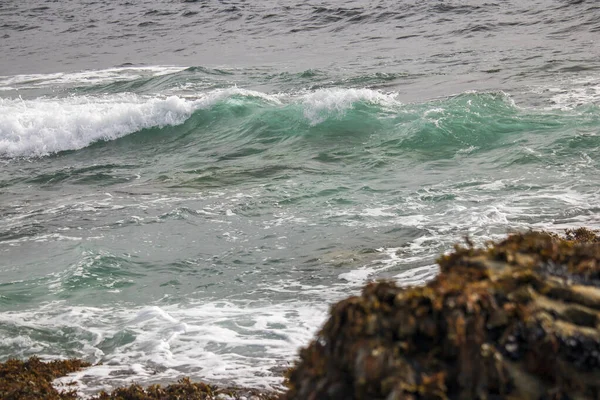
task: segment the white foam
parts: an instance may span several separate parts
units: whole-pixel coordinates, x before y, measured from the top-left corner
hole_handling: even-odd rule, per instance
[[[397,215],[393,212],[390,212],[388,207],[377,207],[375,208],[368,208],[364,209],[363,214],[364,216],[375,217],[393,217]]]
[[[491,182],[479,185],[479,188],[487,190],[498,191],[496,190],[501,190],[505,189],[506,185],[504,181],[501,179],[497,180],[492,180]]]
[[[437,264],[432,264],[427,266],[415,267],[411,268],[396,275],[394,277],[399,286],[419,286],[425,284],[436,276],[439,272],[439,268]]]
[[[363,102],[376,104],[389,107],[400,105],[400,102],[396,98],[398,94],[386,94],[380,91],[368,89],[353,89],[330,88],[326,89],[321,89],[302,95],[301,102],[304,108],[304,116],[309,120],[312,125],[316,125],[332,117],[340,117],[357,102]]]
[[[338,275],[338,279],[346,281],[353,286],[360,286],[366,283],[371,278],[382,272],[403,264],[410,264],[423,258],[419,255],[412,257],[404,255],[400,255],[399,248],[381,248],[376,250],[383,255],[367,265],[360,267]]]
[[[0,99],[0,156],[10,157],[23,156],[41,156],[61,151],[80,149],[100,140],[112,140],[146,128],[182,124],[197,107],[194,103],[175,96],[166,98],[152,97],[143,97],[132,94],[122,94],[97,97],[80,96],[61,99],[50,99],[42,98],[34,100],[8,99]]]
[[[600,77],[596,76],[585,76],[572,79],[567,79],[557,82],[559,84],[549,87],[539,87],[533,88],[533,92],[540,93],[548,92],[550,95],[551,109],[571,110],[577,107],[593,104],[600,104]]]
[[[20,335],[13,337],[8,337],[0,338],[0,346],[11,348],[11,347],[20,348],[29,348],[33,352],[39,352],[44,351],[44,346],[38,342],[34,342],[31,338],[27,336]]]
[[[399,215],[403,210],[397,206],[384,206],[380,207],[370,207],[362,209],[358,207],[354,209],[341,209],[327,210],[325,215],[329,218],[347,217],[341,223],[347,226],[360,226],[369,228],[373,228],[389,226],[406,226],[421,227],[429,221],[429,217],[423,214]],[[414,210],[418,210],[425,207],[423,205],[415,204],[408,204],[408,209]]]
[[[356,285],[362,284],[367,278],[375,273],[377,269],[370,267],[360,267],[362,268],[355,269],[348,272],[339,274],[337,279],[341,279]]]
[[[276,95],[272,95],[257,91],[234,87],[229,87],[231,88],[217,89],[200,95],[200,98],[195,101],[196,106],[199,108],[208,108],[218,102],[226,100],[235,104],[237,100],[234,99],[237,97],[257,98],[269,103],[278,104],[282,104],[281,100],[282,96]]]

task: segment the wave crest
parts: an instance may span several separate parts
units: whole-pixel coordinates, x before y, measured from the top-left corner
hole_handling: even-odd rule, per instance
[[[39,157],[63,151],[81,149],[95,142],[113,140],[144,129],[181,125],[197,110],[210,109],[219,103],[248,104],[256,102],[282,108],[287,104],[299,104],[308,123],[313,126],[331,118],[339,118],[358,102],[376,104],[382,106],[395,103],[394,96],[367,89],[321,89],[310,93],[273,95],[235,87],[223,89],[217,89],[194,98],[185,98],[176,96],[164,97],[154,97],[126,94],[95,96],[75,96],[63,98],[40,98],[31,100],[13,99],[0,99],[0,157],[10,158],[19,157]]]
[[[196,107],[194,102],[174,96],[163,98],[147,98],[131,94],[123,94],[98,97],[79,96],[60,99],[38,99],[32,100],[10,99],[0,99],[0,156],[9,157],[30,157],[43,156],[61,151],[81,149],[99,140],[112,140],[146,128],[170,126],[181,124],[192,114]]]
[[[352,89],[332,88],[330,89],[321,89],[307,94],[303,97],[302,102],[304,110],[304,116],[310,121],[311,125],[316,125],[332,117],[338,117],[342,115],[349,109],[359,102],[374,104],[385,107],[401,104],[396,99],[396,94],[385,94],[376,90],[366,89]]]

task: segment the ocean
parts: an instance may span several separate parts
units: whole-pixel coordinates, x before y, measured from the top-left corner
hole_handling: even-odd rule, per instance
[[[84,394],[131,383],[169,382],[185,375],[212,383],[271,389],[282,388],[282,374],[325,321],[330,304],[355,293],[369,280],[392,279],[404,285],[422,284],[437,274],[436,258],[467,237],[480,245],[517,230],[544,229],[557,232],[573,227],[600,228],[600,5],[595,1],[553,0],[484,2],[472,0],[369,1],[120,0],[0,1],[0,361],[37,355],[45,359],[79,357],[98,365],[70,377]]]

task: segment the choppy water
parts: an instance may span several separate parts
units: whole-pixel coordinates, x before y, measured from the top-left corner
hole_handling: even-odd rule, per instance
[[[357,292],[368,279],[393,278],[404,284],[422,283],[436,274],[435,258],[467,234],[482,242],[517,229],[540,228],[555,230],[582,225],[600,227],[598,196],[600,132],[600,7],[593,1],[478,2],[468,1],[293,3],[288,1],[244,2],[181,1],[107,2],[65,0],[60,2],[4,1],[0,5],[0,360],[10,356],[81,357],[104,364],[78,375],[83,391],[133,382],[149,383],[187,375],[212,381],[271,388],[280,386],[282,370],[324,321],[329,303]]]

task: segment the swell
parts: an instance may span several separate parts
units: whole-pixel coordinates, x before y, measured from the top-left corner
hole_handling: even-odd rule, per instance
[[[228,138],[233,131],[249,134],[255,132],[259,137],[263,131],[256,121],[263,116],[267,118],[271,129],[293,131],[289,126],[305,125],[314,126],[332,118],[339,118],[356,104],[396,105],[392,96],[366,89],[344,89],[322,90],[289,98],[236,88],[210,91],[195,98],[152,96],[143,96],[131,94],[96,96],[77,96],[55,99],[40,98],[35,100],[7,99],[0,100],[0,154],[6,158],[23,157],[38,157],[69,150],[78,150],[100,141],[111,141],[133,133],[182,125],[183,130],[201,132],[201,128],[214,125],[233,124],[223,138]]]
[[[129,150],[193,151],[218,153],[218,160],[227,160],[274,150],[277,146],[280,151],[308,150],[313,152],[331,147],[345,148],[355,155],[363,154],[365,149],[378,151],[391,156],[405,154],[421,155],[428,159],[451,158],[462,152],[483,152],[502,147],[510,147],[518,142],[538,142],[543,135],[549,136],[543,142],[550,144],[554,135],[564,132],[592,133],[600,124],[600,109],[589,105],[571,110],[539,110],[518,108],[506,94],[500,92],[468,93],[424,103],[404,104],[397,100],[397,93],[385,93],[377,90],[331,88],[282,94],[271,94],[235,88],[213,90],[193,97],[166,96],[145,96],[130,94],[95,96],[76,96],[54,99],[42,98],[31,100],[0,99],[0,156],[6,159],[39,157],[70,150],[77,150],[107,142],[113,142],[111,149],[117,152],[120,146]]]

